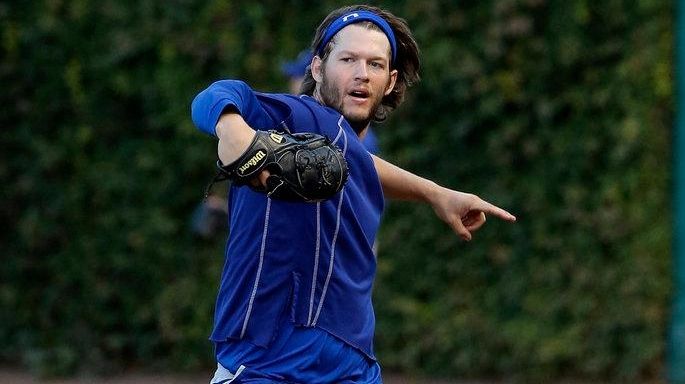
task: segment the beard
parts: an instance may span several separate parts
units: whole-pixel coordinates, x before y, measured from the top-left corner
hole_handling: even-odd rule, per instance
[[[322,74],[322,80],[318,93],[321,100],[324,104],[336,110],[342,114],[357,134],[363,131],[373,119],[382,102],[382,97],[376,97],[372,102],[371,107],[367,112],[362,115],[358,113],[353,114],[345,109],[343,99],[342,88],[336,83],[327,78],[324,70]]]

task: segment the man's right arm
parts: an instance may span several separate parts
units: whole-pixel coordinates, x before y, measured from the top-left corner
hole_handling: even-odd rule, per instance
[[[245,152],[252,142],[255,135],[254,127],[273,125],[271,118],[262,108],[253,91],[245,82],[233,80],[222,80],[214,83],[198,94],[192,102],[191,111],[193,122],[197,128],[203,132],[218,138],[217,152],[219,160],[225,165],[231,164]],[[269,173],[264,170],[258,177],[263,186]]]
[[[262,109],[251,88],[245,82],[233,80],[222,80],[214,83],[197,95],[193,101],[191,108],[192,119],[197,128],[205,133],[215,136],[219,139],[217,154],[223,164],[229,164],[236,160],[247,148],[255,135],[255,131],[242,115],[258,124],[268,117],[263,116]]]
[[[237,80],[222,80],[214,83],[197,95],[191,104],[191,114],[193,122],[198,129],[207,134],[219,137],[216,128],[222,115],[232,112],[240,114],[250,127],[270,127],[275,125],[271,117],[263,109],[253,90],[244,82]]]

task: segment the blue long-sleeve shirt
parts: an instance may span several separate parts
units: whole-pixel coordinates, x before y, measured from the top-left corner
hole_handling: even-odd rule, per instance
[[[322,105],[310,97],[255,92],[244,82],[232,80],[218,81],[197,95],[192,105],[192,121],[203,132],[212,135],[220,115],[229,107],[238,112],[252,128],[260,130],[274,129],[287,132],[313,132],[327,136],[342,150],[348,163],[349,177],[342,191],[330,199],[320,203],[295,203],[273,200],[246,187],[231,187],[229,194],[229,237],[226,249],[226,259],[217,300],[212,340],[219,342],[230,340],[247,340],[259,346],[268,347],[276,333],[280,319],[285,315],[295,326],[317,328],[325,331],[374,359],[373,340],[375,321],[371,298],[373,280],[376,272],[376,260],[372,250],[383,207],[383,197],[380,182],[371,157],[345,119],[335,110]]]

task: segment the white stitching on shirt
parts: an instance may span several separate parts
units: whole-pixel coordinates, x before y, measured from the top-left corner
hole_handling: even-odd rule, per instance
[[[342,135],[344,135],[344,131],[341,125],[344,117],[341,115],[338,121],[339,130],[334,140],[332,140],[332,143],[335,145]],[[343,154],[345,153],[347,145],[347,138],[345,135],[345,144],[343,150]]]
[[[335,257],[335,247],[340,228],[341,208],[344,195],[345,189],[344,186],[340,193],[340,197],[338,202],[336,222],[336,226],[331,246],[331,256],[330,256],[328,272],[316,313],[315,317],[311,325],[316,326],[325,298],[330,280],[332,275]],[[338,134],[333,142],[335,143],[342,136],[344,140],[343,149],[343,154],[345,154],[347,147],[347,135],[345,134],[341,124],[343,120],[342,115],[338,121],[339,130]],[[314,280],[312,284],[316,283]]]
[[[269,218],[271,205],[271,199],[267,197],[267,203],[265,219],[260,252],[258,268],[254,284],[249,303],[246,315],[241,332],[240,338],[244,337],[247,327],[248,322],[250,317],[258,286],[261,275],[263,265],[265,249],[265,245],[268,229]]]
[[[317,205],[317,233],[315,255],[314,266],[313,271],[312,284],[310,296],[309,309],[307,324],[309,326],[311,325],[315,291],[316,286],[317,276],[319,266],[320,248],[320,212],[321,204],[320,201]]]
[[[312,323],[312,326],[316,326],[325,298],[327,291],[328,286],[332,275],[335,257],[335,246],[337,239],[339,231],[340,225],[340,209],[342,204],[344,193],[344,187],[340,194],[340,198],[338,204],[338,212],[336,220],[336,227],[333,239],[331,246],[331,256],[330,256],[328,272],[322,293],[314,320]]]

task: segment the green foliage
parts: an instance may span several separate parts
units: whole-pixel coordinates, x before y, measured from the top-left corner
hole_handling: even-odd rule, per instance
[[[424,81],[415,94],[411,106],[394,119],[392,134],[382,135],[384,148],[396,162],[450,186],[477,193],[512,210],[520,220],[514,225],[490,221],[468,245],[456,240],[444,224],[435,221],[427,208],[394,203],[388,212],[380,239],[380,268],[376,299],[379,315],[379,350],[386,365],[421,369],[438,374],[499,375],[544,379],[565,375],[623,380],[659,375],[662,363],[670,279],[669,146],[672,108],[670,82],[671,21],[668,3],[500,1],[453,7],[437,5],[402,9],[416,29],[424,54]],[[418,101],[432,100],[429,108]],[[420,20],[435,20],[428,27]]]
[[[380,238],[379,270],[375,298],[378,322],[377,350],[384,367],[447,376],[503,376],[539,380],[567,376],[628,381],[661,375],[670,286],[670,128],[672,112],[672,5],[668,2],[513,0],[458,2],[422,0],[384,2],[387,7],[408,20],[422,49],[423,80],[386,125],[377,129],[385,158],[456,189],[474,192],[513,211],[520,219],[513,225],[490,220],[468,245],[462,242],[424,205],[390,203]],[[188,109],[194,94],[217,78],[246,78],[255,88],[270,91],[287,88],[278,66],[306,46],[319,19],[340,2],[265,1],[249,2],[176,0],[172,1],[45,1],[0,3],[0,127],[0,176],[3,182],[0,216],[7,229],[0,233],[0,360],[33,367],[38,374],[55,375],[90,369],[100,372],[141,364],[190,369],[212,365],[212,347],[207,340],[222,261],[223,237],[201,242],[190,234],[187,221],[213,171],[215,143],[192,128]]]

